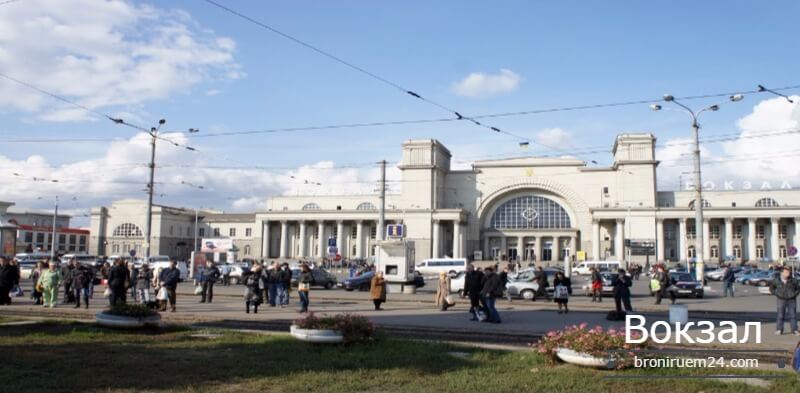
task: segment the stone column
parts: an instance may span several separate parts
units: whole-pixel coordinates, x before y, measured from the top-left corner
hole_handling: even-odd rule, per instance
[[[454,221],[453,224],[453,258],[462,258],[461,249],[462,251],[461,242],[461,223],[458,221]]]
[[[553,261],[561,261],[560,252],[561,247],[559,235],[558,237],[557,235],[553,237],[552,262]]]
[[[573,257],[577,255],[577,239],[574,235],[570,237],[570,241],[569,245],[570,249],[570,259],[573,260]]]
[[[679,261],[687,261],[687,241],[686,234],[687,236],[686,223],[686,219],[682,217],[679,221],[679,234],[678,238],[679,256]]]
[[[507,238],[505,235],[501,235],[500,256],[506,255],[504,256],[508,257],[507,250]]]
[[[747,243],[748,247],[748,251],[747,253],[748,257],[748,261],[755,261],[757,257],[756,256],[756,218],[748,218],[748,241]]]
[[[733,255],[733,218],[725,218],[725,228],[724,226],[725,236],[723,256],[725,258]]]
[[[780,257],[779,252],[779,227],[780,217],[771,217],[770,244],[770,257],[773,262],[777,261]]]
[[[794,220],[795,225],[794,226],[794,237],[792,245],[797,248],[800,248],[800,217],[795,217]]]
[[[305,221],[299,221],[299,252],[297,257],[302,258],[308,256],[308,253],[306,252],[307,236],[307,230],[306,226],[307,226]]]
[[[620,261],[625,261],[624,244],[624,219],[616,219],[615,246],[615,251],[616,259]]]
[[[339,255],[340,255],[344,256],[345,255],[343,247],[345,246],[344,243],[344,225],[342,220],[338,220],[340,221],[337,221],[337,226],[336,243]]]
[[[598,261],[602,259],[600,254],[601,252],[601,243],[600,228],[600,224],[599,220],[592,220],[592,258]]]
[[[535,261],[537,264],[541,262],[542,252],[543,249],[542,244],[542,237],[540,236],[536,236],[535,239],[534,251],[535,253]]]
[[[324,221],[318,221],[318,257],[322,260],[326,255],[326,246],[325,225]]]
[[[262,221],[262,250],[261,254],[262,258],[269,258],[270,246],[270,222],[265,220],[266,221]]]
[[[519,261],[523,261],[525,260],[524,256],[525,250],[524,238],[525,239],[524,235],[518,235],[517,244],[518,244],[517,249],[518,256],[517,256]]]
[[[441,258],[441,223],[437,220],[433,220],[433,228],[431,258]]]
[[[656,220],[656,252],[657,250],[656,259],[657,262],[661,262],[665,260],[665,249],[664,226],[664,220],[658,217]]]
[[[363,251],[364,247],[363,242],[363,221],[359,220],[356,227],[357,231],[356,236],[357,237],[356,242],[356,258],[363,258]]]
[[[484,234],[483,241],[483,260],[490,260],[491,258],[491,251],[490,247],[491,247],[490,237],[486,234]]]
[[[288,222],[284,220],[281,222],[280,247],[279,258],[287,258],[288,231]]]
[[[710,230],[709,219],[704,219],[702,224],[703,228],[703,237],[702,241],[703,249],[703,256],[702,254],[703,261],[707,263],[710,259]]]

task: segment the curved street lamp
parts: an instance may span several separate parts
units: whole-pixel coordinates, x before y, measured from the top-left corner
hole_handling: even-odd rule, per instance
[[[702,195],[702,183],[700,159],[699,130],[698,117],[704,112],[717,112],[722,104],[728,102],[736,102],[740,101],[745,97],[741,94],[731,95],[727,101],[705,107],[696,111],[683,104],[678,101],[670,94],[666,94],[662,97],[665,102],[672,103],[683,109],[678,109],[666,108],[659,104],[655,104],[649,105],[652,111],[668,110],[688,113],[692,120],[692,126],[694,142],[694,180],[695,200],[694,204],[695,212],[695,247],[696,253],[695,257],[696,263],[696,279],[702,283],[704,276],[703,212]]]

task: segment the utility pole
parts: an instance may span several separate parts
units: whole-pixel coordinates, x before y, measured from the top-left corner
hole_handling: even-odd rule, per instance
[[[59,199],[56,195],[54,213],[53,218],[52,229],[51,254],[51,261],[56,261],[56,250],[58,242],[57,239],[57,227],[58,205]]]
[[[145,254],[145,261],[149,260],[151,252],[152,215],[154,188],[155,160],[156,143],[160,127],[165,123],[165,119],[161,119],[157,128],[155,127],[151,128],[150,132],[151,140],[151,157],[149,165],[150,170],[149,175],[149,180],[147,188],[148,194],[148,199],[146,223]]]
[[[198,210],[199,209],[195,208],[195,214],[194,231],[193,250],[195,252],[199,252],[197,240],[198,236]]]
[[[379,219],[378,223],[377,234],[377,240],[380,241],[384,240],[385,224],[385,210],[386,188],[386,160],[382,160],[380,163],[381,167],[380,195]]]

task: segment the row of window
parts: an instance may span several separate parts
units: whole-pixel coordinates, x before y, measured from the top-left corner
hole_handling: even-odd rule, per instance
[[[64,234],[58,234],[58,243],[63,245],[66,244],[76,244],[85,245],[87,236],[85,235],[80,235],[72,234],[68,235]],[[47,239],[47,243],[52,243],[52,234],[50,233],[46,234],[42,232],[36,232],[35,235],[36,243],[45,243],[45,235]],[[23,238],[25,243],[34,243],[34,232],[28,231],[21,231],[23,234]]]
[[[720,225],[711,225],[709,228],[709,237],[712,239],[720,239],[721,230]],[[734,225],[732,236],[735,239],[742,239],[743,235],[744,225]],[[766,225],[756,225],[756,239],[765,239]],[[779,230],[778,235],[779,239],[787,239],[788,226],[784,224],[778,226]],[[672,240],[678,236],[673,228],[665,228],[664,233],[666,240]],[[696,228],[692,225],[687,225],[687,239],[696,239]]]
[[[775,207],[780,206],[775,199],[771,198],[761,198],[756,202],[755,207]],[[708,208],[712,207],[710,203],[704,199],[702,199],[703,208]],[[695,201],[693,200],[689,202],[688,206],[690,209],[694,209]],[[731,206],[735,207],[735,201]]]
[[[377,210],[374,204],[370,202],[364,202],[359,204],[356,208],[356,210]],[[308,203],[301,207],[301,211],[302,210],[308,211],[321,210],[320,206],[316,203]],[[337,206],[337,210],[341,210],[341,206]],[[287,210],[286,208],[283,210]]]
[[[738,259],[742,259],[742,248],[738,245],[733,247],[732,252],[734,258]],[[716,246],[710,246],[709,253],[711,258],[719,258],[720,256],[719,248]],[[759,245],[755,249],[756,258],[765,258],[765,251],[764,247]],[[696,250],[694,246],[689,246],[687,250],[687,258],[696,258]],[[779,248],[779,258],[787,258],[787,250],[786,246],[782,245]],[[670,257],[674,259],[674,254],[670,251]]]

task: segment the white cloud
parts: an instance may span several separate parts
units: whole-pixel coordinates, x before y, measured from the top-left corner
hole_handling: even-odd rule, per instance
[[[501,69],[500,74],[488,74],[480,72],[475,72],[471,73],[459,82],[453,83],[452,89],[455,94],[466,97],[476,98],[485,97],[512,92],[516,90],[521,80],[521,76],[508,69]]]
[[[545,129],[537,133],[535,137],[535,141],[543,145],[563,149],[571,144],[573,133],[560,128],[548,128],[550,129]]]
[[[203,83],[243,77],[240,67],[232,58],[237,44],[230,38],[216,36],[213,32],[200,28],[186,11],[161,9],[153,6],[120,0],[97,1],[93,0],[37,0],[3,8],[0,17],[0,68],[3,73],[76,101],[85,106],[102,111],[128,110],[146,101],[164,99],[178,93],[188,93],[193,86]],[[80,121],[90,118],[87,113],[4,79],[0,79],[0,108],[23,111],[45,121]]]

